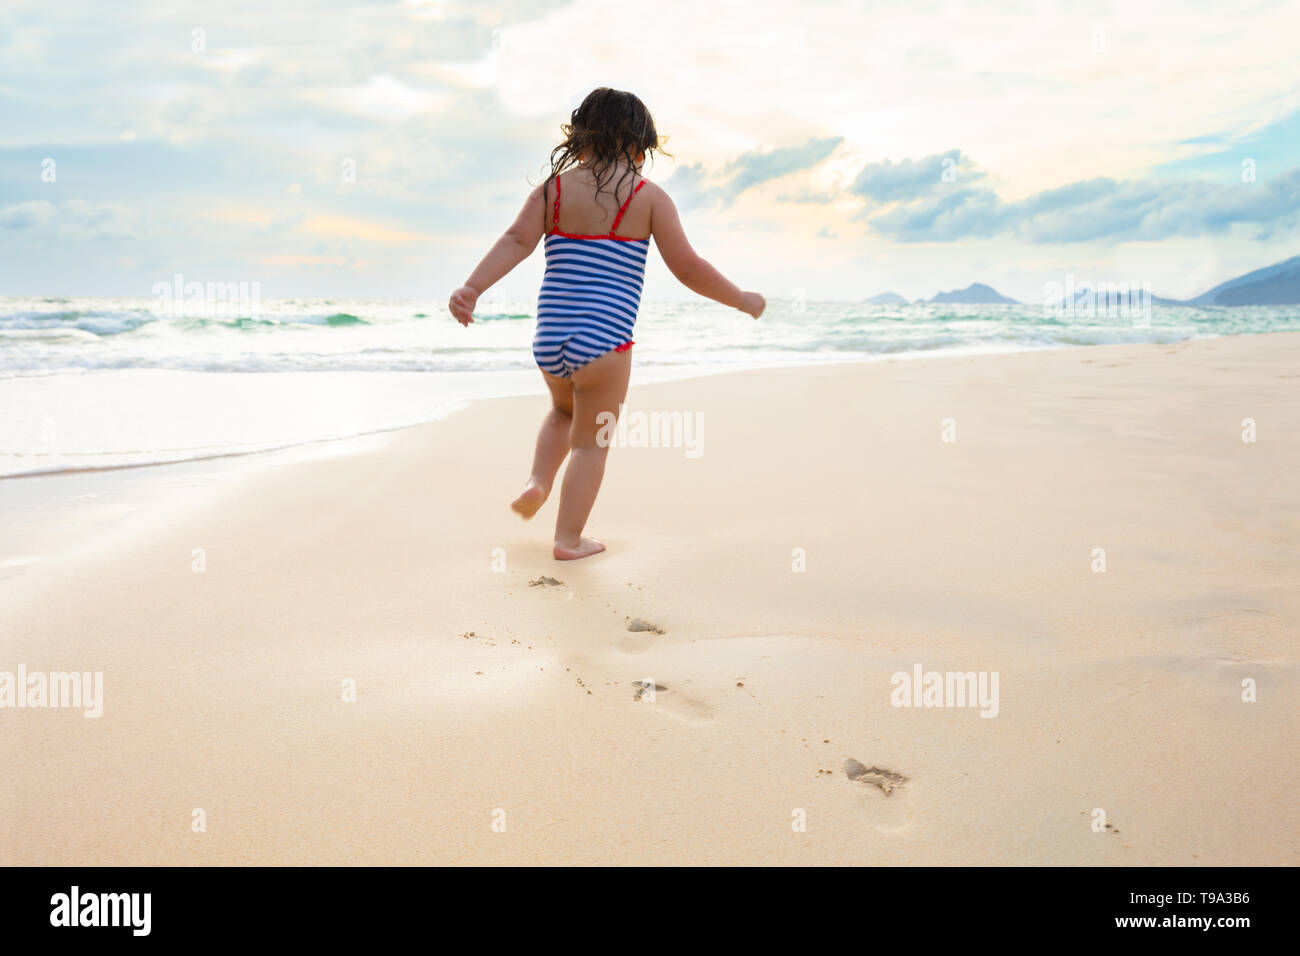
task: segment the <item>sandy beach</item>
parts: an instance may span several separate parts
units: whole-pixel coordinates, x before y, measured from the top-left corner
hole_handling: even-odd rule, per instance
[[[45,707],[0,709],[0,802],[0,864],[924,864],[1227,865],[1299,863],[1297,656],[1300,618],[1300,334],[1275,334],[987,356],[934,358],[736,373],[632,388],[628,411],[681,412],[698,426],[696,448],[616,447],[589,528],[610,550],[589,560],[558,564],[550,555],[555,498],[528,524],[506,508],[524,481],[543,398],[498,398],[320,459],[238,470],[165,507],[139,510],[83,542],[11,561],[0,581],[0,672],[103,672],[102,716]],[[898,706],[897,673],[996,675],[997,706]],[[36,481],[0,481],[0,497]]]

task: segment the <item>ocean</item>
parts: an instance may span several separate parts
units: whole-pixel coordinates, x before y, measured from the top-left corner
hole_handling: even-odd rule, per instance
[[[534,302],[488,301],[470,328],[458,326],[441,303],[349,300],[284,300],[259,303],[245,314],[222,302],[207,310],[163,310],[156,299],[3,298],[0,312],[0,476],[106,468],[227,456],[373,433],[437,419],[475,399],[544,391],[530,354]],[[1300,306],[1191,308],[1152,306],[1129,315],[1102,309],[1055,315],[1041,306],[925,304],[898,306],[772,299],[761,321],[709,302],[643,302],[637,328],[633,383],[744,369],[818,363],[1150,342],[1300,329]]]

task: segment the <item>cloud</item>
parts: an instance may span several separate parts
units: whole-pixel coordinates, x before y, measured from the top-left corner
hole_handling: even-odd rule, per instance
[[[346,264],[348,260],[344,257],[334,256],[321,256],[298,254],[272,254],[259,260],[261,264],[272,267],[285,268],[320,266],[340,267]]]
[[[899,241],[909,242],[926,241],[950,241],[972,237],[988,237],[1003,229],[1005,210],[999,198],[991,190],[956,188],[944,194],[894,205],[882,212],[874,213],[867,211],[862,215],[877,234]]]
[[[684,209],[706,205],[719,198],[707,183],[708,177],[701,162],[677,167],[664,185],[671,191],[677,206]]]
[[[801,204],[823,204],[835,201],[838,197],[834,191],[818,190],[803,187],[795,192],[778,196],[778,201]]]
[[[1300,221],[1300,166],[1267,182],[1226,184],[1199,180],[1169,180],[1147,179],[1121,181],[1100,177],[1045,190],[1018,201],[1006,202],[991,189],[955,183],[928,184],[897,173],[905,164],[900,164],[884,177],[874,172],[864,179],[872,199],[895,198],[891,203],[870,202],[859,214],[879,236],[901,242],[951,242],[965,239],[1007,236],[1038,243],[1066,243],[1096,240],[1121,241],[1150,241],[1221,234],[1236,226],[1255,227],[1255,239],[1267,239],[1276,229],[1294,226]]]
[[[98,203],[72,198],[64,204],[59,214],[59,238],[66,240],[115,240],[133,238],[140,216],[135,210],[118,203]]]
[[[25,229],[41,226],[56,214],[53,205],[45,201],[25,201],[0,207],[0,228],[17,229]]]
[[[227,203],[203,212],[204,217],[216,222],[255,225],[266,227],[270,226],[272,217],[270,210],[264,207],[239,205]]]
[[[59,239],[81,240],[86,239],[126,239],[132,236],[139,217],[135,210],[119,203],[97,203],[79,199],[70,199],[57,206],[43,200],[31,200],[0,207],[0,228],[15,229],[38,229],[49,223],[57,225]]]
[[[309,5],[243,0],[143,0],[117,5],[84,0],[5,0],[0,13],[0,257],[10,266],[0,287],[130,293],[175,264],[236,273],[273,254],[366,257],[389,295],[420,295],[461,279],[519,207],[570,109],[597,84],[635,90],[651,108],[675,155],[649,172],[707,225],[754,198],[747,229],[730,240],[774,282],[857,295],[859,258],[933,271],[917,241],[971,241],[951,255],[1020,263],[1025,240],[1075,242],[1079,236],[1174,235],[1227,229],[1238,260],[1264,255],[1246,236],[1280,235],[1292,198],[1271,181],[1297,164],[1292,9],[1268,0],[1245,0],[1227,35],[1206,10],[1189,12],[1176,0],[1153,0],[1107,20],[1107,51],[1091,48],[1098,14],[1090,5],[1016,4],[880,5],[834,0],[807,6],[756,0],[739,17],[733,4],[668,3],[630,28],[622,0],[319,0]],[[285,294],[373,294],[374,283],[348,280],[352,268],[285,269]],[[439,252],[428,270],[400,266],[400,254],[417,251],[425,233]],[[130,243],[86,241],[67,256],[48,253],[67,236],[130,235]],[[533,295],[535,261],[502,282],[510,294]],[[1187,252],[1144,250],[1173,276],[1186,271]],[[59,183],[41,183],[35,161],[58,158]],[[1239,184],[1243,159],[1258,165],[1259,184]],[[69,195],[97,205],[78,212],[64,208]],[[941,181],[943,160],[955,160],[956,182]],[[340,177],[344,159],[355,162],[356,182]],[[235,213],[215,223],[205,213],[225,206]],[[580,36],[580,55],[556,56]],[[202,50],[191,44],[194,29],[205,30]],[[827,224],[840,239],[814,238]]]
[[[430,235],[410,232],[367,221],[326,215],[317,215],[306,220],[302,225],[303,230],[310,234],[330,237],[358,239],[366,241],[401,242],[426,241],[433,239]]]
[[[453,98],[448,92],[422,89],[409,85],[390,75],[384,74],[372,78],[363,85],[316,88],[301,94],[304,100],[324,110],[335,109],[380,125],[404,122],[418,117],[435,115],[453,104]]]
[[[717,174],[710,175],[700,163],[679,167],[667,182],[679,204],[685,207],[708,205],[729,205],[745,190],[814,167],[830,156],[842,141],[842,137],[812,138],[801,144],[764,151],[758,150],[745,153],[728,161]]]
[[[889,160],[865,166],[850,185],[847,191],[859,197],[880,202],[887,202],[933,194],[941,188],[954,182],[969,183],[982,179],[984,175],[973,163],[963,158],[960,150],[953,149],[917,160],[905,159],[895,163]]]
[[[842,141],[842,137],[811,139],[802,145],[778,148],[770,151],[755,151],[743,154],[727,163],[723,170],[723,175],[731,177],[723,189],[728,199],[732,199],[746,189],[791,173],[811,168],[827,158]]]

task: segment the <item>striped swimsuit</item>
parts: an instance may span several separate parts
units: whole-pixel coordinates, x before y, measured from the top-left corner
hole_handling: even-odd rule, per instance
[[[602,236],[576,235],[559,231],[560,180],[557,175],[552,230],[545,235],[546,267],[538,299],[537,327],[533,343],[534,360],[543,371],[564,378],[609,351],[625,351],[634,344],[631,338],[639,307],[649,240],[620,237],[614,234],[630,202],[646,181],[640,181],[620,208],[609,234]]]

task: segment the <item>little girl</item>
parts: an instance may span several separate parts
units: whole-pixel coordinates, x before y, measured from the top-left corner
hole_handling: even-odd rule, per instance
[[[665,191],[639,175],[648,153],[663,152],[651,114],[635,94],[600,87],[588,95],[561,128],[565,139],[551,152],[549,177],[531,193],[514,222],[449,301],[450,313],[467,327],[479,296],[530,255],[545,234],[546,267],[539,295],[533,353],[553,400],[538,436],[531,476],[511,508],[529,520],[547,499],[562,462],[570,456],[561,489],[553,552],[557,560],[579,559],[604,551],[603,543],[581,536],[602,481],[608,447],[596,438],[602,426],[612,422],[626,396],[631,364],[632,333],[638,310],[650,237],[673,275],[692,291],[759,318],[766,305],[761,294],[741,291],[694,251],[685,236],[676,208]]]

